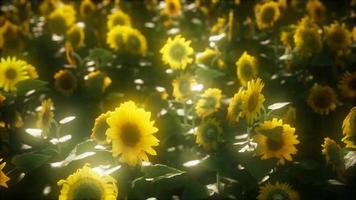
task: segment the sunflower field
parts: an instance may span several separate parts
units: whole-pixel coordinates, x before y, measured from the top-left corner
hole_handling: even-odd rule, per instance
[[[262,200],[356,200],[356,0],[0,0],[0,199],[113,200],[117,199],[178,200],[213,199]]]

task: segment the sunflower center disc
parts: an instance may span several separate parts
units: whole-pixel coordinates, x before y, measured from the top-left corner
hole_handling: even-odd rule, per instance
[[[131,48],[134,52],[135,51],[139,50],[141,45],[140,46],[140,41],[136,36],[132,35],[131,36],[130,35],[128,39],[128,43],[130,47],[130,50]]]
[[[211,125],[209,125],[204,131],[204,140],[207,142],[213,142],[217,140],[217,131],[215,126]]]
[[[352,78],[348,83],[348,87],[352,89],[352,90],[356,90],[356,78]]]
[[[186,94],[190,92],[190,82],[187,80],[182,80],[179,85],[179,89],[181,93]]]
[[[71,90],[74,86],[74,81],[73,77],[69,74],[64,74],[60,80],[60,84],[62,88],[62,89],[67,90]]]
[[[273,7],[269,7],[265,9],[264,10],[262,17],[262,21],[266,23],[271,23],[273,21],[275,13],[275,11]]]
[[[267,145],[270,150],[278,150],[282,147],[283,143],[282,144],[282,139],[278,141],[268,138],[267,139]]]
[[[172,59],[180,62],[184,57],[186,52],[184,47],[180,44],[177,44],[175,45],[171,48],[170,53]]]
[[[243,76],[247,79],[245,80],[250,80],[253,76],[252,65],[251,67],[250,63],[244,63],[242,66],[242,70]]]
[[[124,144],[128,146],[132,146],[136,145],[139,141],[140,137],[140,132],[137,126],[133,124],[128,123],[124,125],[123,124],[121,138]]]
[[[16,70],[15,70],[11,68],[10,68],[6,70],[5,75],[7,79],[11,80],[16,79],[17,75],[17,74]]]
[[[331,100],[328,94],[323,94],[325,93],[318,95],[315,100],[315,105],[319,108],[327,108],[330,104]]]
[[[74,188],[73,193],[73,199],[78,200],[100,200],[102,195],[102,192],[100,187],[94,181],[90,180],[85,180],[85,179],[77,183],[77,186]]]
[[[287,192],[281,189],[276,189],[272,191],[268,194],[268,195],[266,199],[269,200],[290,200],[289,195]]]

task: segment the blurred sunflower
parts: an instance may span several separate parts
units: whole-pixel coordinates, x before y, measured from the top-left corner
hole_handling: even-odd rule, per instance
[[[17,55],[24,47],[24,36],[23,32],[19,26],[14,24],[7,20],[6,20],[2,26],[0,28],[0,48],[2,51],[3,55]]]
[[[246,52],[244,52],[239,59],[235,64],[237,66],[236,73],[237,71],[237,76],[242,86],[246,86],[248,81],[257,78],[258,73],[257,64],[256,58],[250,55]]]
[[[336,95],[334,91],[331,87],[327,86],[324,86],[316,84],[310,89],[309,95],[307,101],[308,105],[316,112],[322,115],[328,115],[330,111],[333,111],[336,107]]]
[[[290,26],[290,30],[286,31],[282,31],[280,36],[280,40],[282,44],[290,50],[294,48],[295,45],[294,40],[294,34],[295,28],[294,26]]]
[[[338,85],[342,95],[347,98],[350,98],[355,99],[356,97],[356,71],[352,73],[352,74],[348,72],[344,73],[344,74],[339,82],[339,85]]]
[[[162,14],[167,15],[170,17],[174,17],[172,18],[178,17],[181,13],[181,5],[180,0],[165,0],[165,7]]]
[[[325,138],[324,139],[324,143],[320,146],[322,146],[322,154],[324,155],[327,162],[328,163],[332,165],[333,167],[338,168],[342,166],[344,162],[343,163],[343,158],[341,153],[341,149],[339,145],[333,140],[328,137],[327,137]]]
[[[218,49],[214,49],[208,48],[202,53],[197,55],[196,59],[196,63],[201,64],[203,64],[207,66],[211,66],[219,69],[223,69],[225,67],[224,62],[221,58],[221,53]]]
[[[245,91],[241,89],[234,95],[234,96],[229,104],[227,112],[227,118],[230,123],[233,124],[237,123],[242,114],[241,112],[242,110],[242,105],[244,93]]]
[[[47,19],[47,21],[49,28],[53,33],[58,34],[65,34],[67,29],[72,25],[75,23],[76,17],[76,12],[73,6],[64,4],[63,4],[59,6],[55,9],[55,10],[51,12]]]
[[[61,0],[45,0],[43,1],[42,1],[39,7],[39,9],[42,14],[42,15],[46,16],[48,15],[55,10],[55,8],[59,5],[60,1]]]
[[[191,41],[184,38],[180,35],[178,35],[172,40],[170,37],[160,51],[161,54],[162,52],[162,59],[164,63],[169,65],[172,69],[180,69],[184,70],[186,68],[187,64],[192,63],[193,59],[190,57],[194,52],[193,48],[190,47],[190,45]]]
[[[156,151],[151,146],[158,146],[159,141],[153,134],[159,130],[154,126],[154,121],[150,121],[151,113],[146,111],[142,108],[138,108],[134,102],[130,101],[124,103],[123,103],[111,113],[110,117],[108,117],[107,121],[109,128],[106,132],[107,140],[112,143],[112,152],[114,157],[121,155],[120,160],[132,166],[136,165],[142,161],[148,161],[147,153],[151,155],[156,155]]]
[[[57,185],[62,187],[59,196],[59,200],[85,199],[87,199],[115,200],[118,195],[118,191],[117,184],[115,179],[108,175],[102,175],[92,170],[87,164],[74,173],[67,177],[67,179],[58,181]]]
[[[96,9],[96,5],[90,0],[82,0],[80,6],[79,11],[80,15],[84,18],[87,18],[92,16]]]
[[[295,49],[297,53],[303,56],[309,57],[316,53],[320,52],[322,47],[321,37],[318,31],[319,31],[319,27],[308,17],[304,17],[299,23],[297,27],[296,28],[294,36]]]
[[[27,73],[30,79],[37,79],[39,77],[36,69],[33,65],[29,64],[28,63],[25,67]]]
[[[36,127],[41,129],[44,137],[46,138],[49,136],[52,123],[54,119],[54,114],[52,110],[53,106],[53,103],[51,99],[47,99],[43,101],[42,101],[39,112],[38,111],[37,116]]]
[[[242,115],[246,117],[248,124],[252,124],[259,116],[263,107],[263,104],[265,100],[264,95],[261,93],[264,86],[263,81],[259,78],[252,80],[247,83],[247,88],[243,95],[242,96]]]
[[[128,29],[130,29],[129,27],[125,26],[117,26],[113,28],[107,33],[107,38],[106,42],[109,46],[111,48],[118,51],[119,50],[123,50],[125,46],[124,40],[125,38],[125,36],[124,36]]]
[[[227,25],[227,21],[226,18],[222,17],[220,17],[216,20],[218,21],[212,26],[211,27],[210,31],[211,33],[216,35],[219,34],[224,33],[226,30]]]
[[[291,188],[288,184],[276,182],[276,184],[274,185],[270,183],[268,183],[264,186],[260,187],[259,194],[257,198],[259,200],[299,200],[299,194]]]
[[[0,164],[0,186],[7,188],[8,188],[7,182],[11,179],[2,171],[6,164],[6,162],[4,162]],[[0,162],[4,159],[0,158]]]
[[[352,35],[350,31],[346,28],[344,23],[341,24],[337,21],[335,22],[329,26],[324,27],[325,33],[327,39],[327,43],[330,49],[335,52],[339,55],[345,55],[349,53],[350,51],[350,47],[352,43]]]
[[[107,26],[109,30],[110,30],[119,25],[122,26],[131,26],[131,21],[130,16],[125,13],[124,12],[120,10],[117,10],[113,13],[112,13],[109,15],[108,16]]]
[[[83,28],[75,24],[74,23],[66,32],[66,38],[67,42],[69,42],[73,48],[77,49],[83,46],[84,44],[85,35],[84,30]]]
[[[221,139],[220,137],[222,133],[222,129],[220,126],[219,122],[215,119],[206,119],[208,120],[203,120],[203,121],[198,127],[196,134],[196,143],[199,145],[203,146],[204,149],[210,151],[208,150],[212,150],[216,149],[218,143]]]
[[[173,89],[173,95],[177,101],[184,101],[188,99],[191,96],[192,92],[192,88],[196,83],[195,78],[188,74],[182,74],[175,79],[174,79],[172,83]]]
[[[257,25],[259,29],[263,29],[273,27],[276,21],[279,19],[280,15],[279,5],[277,2],[271,1],[266,1],[268,2],[263,2],[256,4],[255,9],[255,13],[256,17]]]
[[[0,106],[2,106],[2,105],[6,99],[6,95],[5,97],[0,91]]]
[[[274,118],[271,120],[267,120],[260,124],[258,128],[256,128],[256,134],[253,139],[257,142],[257,151],[258,155],[262,156],[261,159],[266,159],[275,158],[279,159],[277,164],[285,165],[285,160],[292,161],[292,155],[296,154],[297,152],[295,145],[300,143],[298,139],[296,134],[295,136],[295,128],[294,128],[287,124],[283,124],[281,119]]]
[[[353,42],[356,42],[356,25],[354,28],[353,26],[352,34]]]
[[[145,55],[147,51],[147,42],[145,37],[139,30],[132,28],[128,28],[125,33],[124,36],[124,40],[125,46],[128,52],[135,55]]]
[[[347,148],[356,148],[356,107],[353,107],[350,111],[346,117],[343,121],[342,127],[344,138],[342,138],[342,142],[344,142],[345,143]]]
[[[325,18],[325,15],[326,9],[322,2],[321,2],[318,0],[308,0],[307,4],[306,5],[306,9],[309,15],[314,21],[318,23],[322,22]]]
[[[67,96],[71,96],[77,87],[77,80],[75,76],[73,75],[71,71],[67,70],[59,70],[54,76],[54,83],[55,89],[63,95]]]
[[[111,116],[111,112],[107,112],[100,115],[100,116],[95,119],[94,128],[93,126],[91,137],[93,139],[99,144],[106,144],[107,142],[105,133],[109,126],[107,123],[107,119]]]
[[[0,67],[0,88],[3,88],[7,93],[8,91],[12,92],[16,90],[16,84],[21,81],[24,80],[28,79],[29,77],[26,70],[27,63],[21,60],[19,60],[14,57],[9,57],[5,58],[1,58]]]
[[[205,117],[210,115],[214,113],[220,108],[221,104],[221,96],[222,98],[221,90],[217,88],[210,88],[206,90],[205,90],[200,99],[197,101],[195,109],[196,109],[196,113],[197,113],[199,117]]]
[[[94,72],[90,72],[84,79],[86,87],[93,90],[94,91],[103,92],[110,86],[112,81],[111,80],[109,76],[108,77],[106,73],[100,71],[96,71]]]

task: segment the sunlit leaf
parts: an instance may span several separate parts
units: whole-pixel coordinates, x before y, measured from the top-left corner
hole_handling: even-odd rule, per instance
[[[25,154],[15,155],[11,161],[12,165],[13,164],[21,171],[25,172],[29,172],[41,166],[47,162],[51,157],[51,156],[45,154],[35,153],[23,153]]]
[[[271,105],[268,106],[268,109],[273,110],[275,110],[285,107],[285,106],[290,104],[290,102],[278,102],[280,103],[275,103]]]
[[[48,83],[44,81],[40,80],[29,79],[22,81],[21,81],[16,84],[17,91],[16,89],[16,91],[19,96],[25,96],[27,93],[28,92],[32,90],[37,91],[42,91],[47,90],[46,86]],[[32,91],[31,95],[33,93]]]

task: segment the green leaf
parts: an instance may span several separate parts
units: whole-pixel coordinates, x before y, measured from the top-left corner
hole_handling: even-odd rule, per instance
[[[23,153],[25,154],[15,155],[11,161],[12,165],[13,164],[21,171],[25,172],[29,172],[41,166],[47,162],[51,157],[51,156],[45,154],[35,153]]]
[[[167,179],[184,174],[186,172],[164,165],[160,164],[156,164],[156,165],[145,166],[141,169],[144,174],[144,178],[153,182],[164,179]]]
[[[95,48],[89,51],[89,57],[95,61],[96,61],[99,66],[100,67],[105,66],[107,63],[112,61],[113,60],[113,56],[111,52],[108,50],[101,48]]]
[[[44,81],[40,80],[26,79],[28,80],[21,81],[16,84],[16,86],[17,90],[16,90],[18,95],[21,96],[25,96],[27,92],[31,91],[32,90],[40,91],[41,90],[46,90],[47,88],[46,86],[48,83]]]
[[[268,109],[273,110],[275,110],[285,107],[285,106],[290,104],[290,102],[278,102],[280,103],[275,103],[271,105],[268,106]]]
[[[194,181],[189,183],[185,186],[185,187],[184,191],[182,195],[182,199],[184,200],[187,199],[204,199],[208,197],[209,196],[207,188],[205,186],[198,183]]]
[[[224,75],[225,74],[217,70],[208,68],[206,67],[198,67],[198,68],[195,72],[195,73],[199,79],[205,80],[209,80],[214,79],[220,77]]]
[[[264,130],[264,129],[259,130],[259,134],[260,133],[264,135],[270,139],[274,141],[279,143],[281,139],[281,137],[283,130],[283,126],[279,126],[275,127],[271,129]]]
[[[254,177],[258,180],[260,180],[269,173],[271,169],[275,167],[277,162],[277,159],[273,158],[273,159],[262,160],[258,157],[254,156],[251,154],[243,153],[245,154],[240,154],[240,160],[239,158],[241,164],[245,169],[247,171]]]

